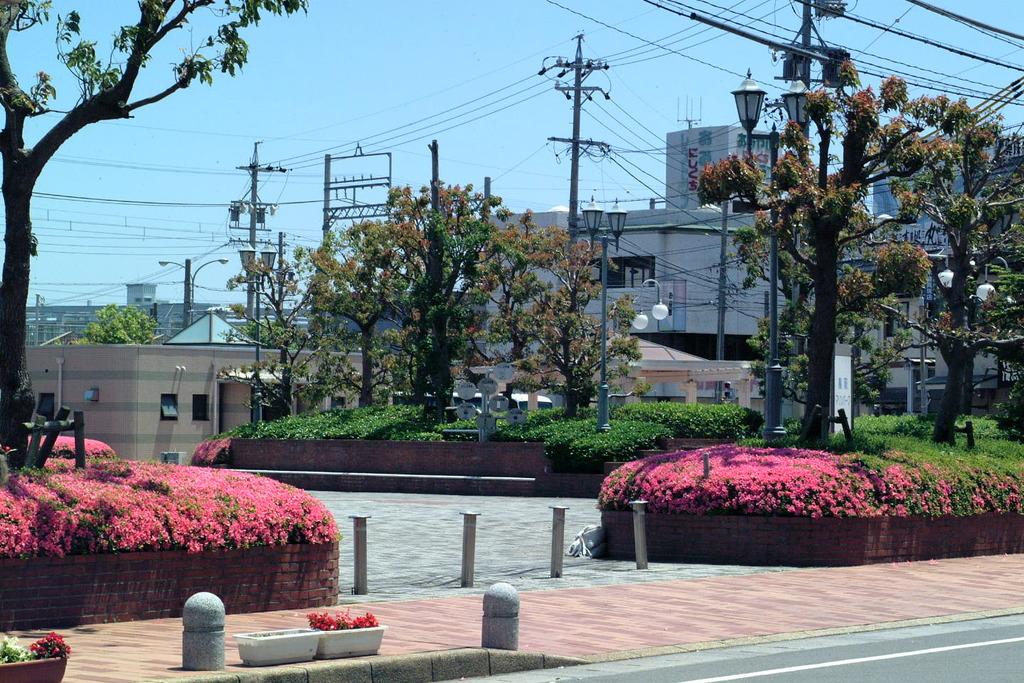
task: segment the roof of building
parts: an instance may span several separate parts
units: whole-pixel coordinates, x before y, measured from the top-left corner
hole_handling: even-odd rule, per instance
[[[206,313],[205,315],[166,341],[165,345],[249,345],[247,341],[241,338],[232,325],[215,313]]]
[[[639,344],[641,356],[641,363],[648,361],[704,361],[704,358],[681,351],[644,339],[640,339]]]

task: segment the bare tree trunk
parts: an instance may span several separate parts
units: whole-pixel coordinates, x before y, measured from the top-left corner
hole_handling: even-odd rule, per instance
[[[367,407],[373,405],[373,366],[374,360],[372,346],[372,336],[373,328],[371,327],[361,329],[360,337],[361,369],[360,394],[358,400],[358,407]]]
[[[432,387],[435,395],[435,415],[438,420],[443,422],[446,416],[445,411],[451,400],[452,383],[451,362],[451,350],[448,335],[448,316],[443,314],[435,313],[432,322],[432,351],[433,365],[430,369]]]
[[[5,252],[2,283],[0,283],[0,443],[19,450],[11,459],[12,467],[18,467],[23,462],[27,436],[21,424],[30,420],[34,406],[32,387],[26,364],[26,306],[30,276],[31,238],[30,202],[32,187],[18,184],[14,178],[5,177],[3,188],[6,214],[5,219]],[[7,166],[6,173],[10,173],[11,167]]]
[[[817,267],[814,274],[814,304],[810,334],[807,343],[808,367],[807,382],[808,386],[805,419],[805,427],[813,418],[813,405],[821,405],[823,419],[828,417],[832,393],[832,377],[833,355],[836,336],[835,324],[838,301],[838,290],[836,278],[837,256],[832,244],[824,244],[817,252]],[[817,424],[811,424],[806,432],[816,438],[825,432],[822,422],[816,420]],[[826,237],[822,242],[829,242]]]
[[[968,378],[973,366],[973,354],[962,345],[954,342],[950,344],[939,344],[940,352],[948,367],[946,383],[933,429],[932,440],[939,443],[955,444],[955,422],[961,411],[966,386],[971,384]]]
[[[968,352],[965,362],[965,367],[963,384],[961,390],[961,401],[960,410],[961,414],[968,416],[972,415],[973,411],[974,395],[974,379],[975,353]]]

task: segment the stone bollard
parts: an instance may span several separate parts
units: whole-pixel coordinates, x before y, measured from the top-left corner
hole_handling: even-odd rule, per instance
[[[476,521],[480,513],[469,511],[462,512],[464,524],[463,529],[462,561],[461,572],[461,586],[472,588],[474,584],[476,537]]]
[[[513,586],[507,583],[501,582],[492,585],[485,593],[483,599],[482,639],[480,644],[484,648],[492,648],[508,650],[518,650],[519,616],[520,601],[517,592]]]
[[[638,570],[644,570],[648,569],[648,555],[647,551],[645,515],[647,501],[641,500],[629,501],[633,511],[633,522],[635,553],[636,566]]]
[[[183,631],[182,650],[182,668],[191,671],[216,671],[225,669],[224,627],[225,623],[225,608],[223,602],[216,595],[206,592],[201,592],[193,595],[186,601],[182,614]]]
[[[353,521],[353,536],[354,578],[353,595],[364,595],[368,593],[367,580],[367,520],[371,517],[368,515],[351,515],[350,517]]]

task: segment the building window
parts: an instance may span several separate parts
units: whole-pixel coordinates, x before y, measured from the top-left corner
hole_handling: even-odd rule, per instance
[[[54,419],[55,409],[55,395],[52,393],[40,393],[36,410],[37,414],[49,420]]]
[[[208,394],[192,394],[192,417],[193,421],[210,421],[209,410]]]
[[[634,257],[614,257],[609,259],[608,286],[612,288],[620,288],[627,287],[631,288],[640,287],[644,281],[655,277],[655,256],[636,256]]]
[[[178,420],[178,411],[177,394],[161,394],[161,420]]]

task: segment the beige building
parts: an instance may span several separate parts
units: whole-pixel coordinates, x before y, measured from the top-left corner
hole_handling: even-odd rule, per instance
[[[124,458],[158,460],[164,452],[182,452],[181,462],[186,462],[195,445],[204,438],[247,422],[249,389],[247,385],[219,378],[221,370],[254,361],[254,350],[249,346],[99,345],[75,345],[60,347],[29,347],[28,364],[39,414],[50,417],[61,404],[84,412],[87,437],[101,440],[111,445]]]

